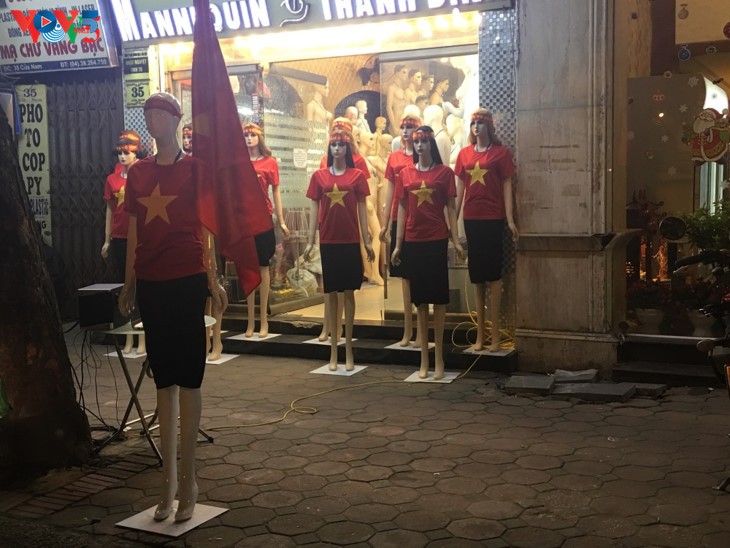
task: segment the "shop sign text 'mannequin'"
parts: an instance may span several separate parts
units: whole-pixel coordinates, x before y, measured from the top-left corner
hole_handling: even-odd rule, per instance
[[[289,30],[322,27],[334,24],[375,22],[379,20],[433,15],[452,12],[456,7],[462,11],[499,9],[512,6],[512,0],[282,0],[247,0],[231,1],[211,0],[211,7],[217,32],[223,36],[259,31]],[[178,40],[182,37],[192,36],[195,12],[193,7],[178,0],[110,0],[124,42],[142,42],[155,43],[168,40]]]

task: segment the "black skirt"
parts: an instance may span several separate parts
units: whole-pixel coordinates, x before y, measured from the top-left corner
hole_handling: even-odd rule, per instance
[[[360,289],[363,276],[363,266],[359,243],[350,243],[348,244],[320,244],[320,251],[324,292],[329,293]]]
[[[464,220],[464,225],[468,249],[468,269],[471,283],[476,284],[497,281],[502,278],[503,261],[504,233],[505,219],[496,219],[494,220]]]
[[[447,252],[448,240],[444,239],[427,242],[404,242],[404,249],[407,253],[408,260],[407,267],[410,282],[411,302],[417,306],[421,304],[449,304],[449,290]]]
[[[176,385],[187,388],[200,388],[203,379],[206,357],[206,336],[204,320],[205,305],[208,294],[207,277],[205,272],[177,279],[162,281],[137,280],[137,300],[146,338],[146,346],[149,362],[157,389]]]
[[[127,250],[127,238],[112,238],[110,241],[110,246],[109,250],[112,258],[114,277],[115,277],[114,281],[118,283],[123,283],[125,279],[125,270]]]
[[[254,238],[260,268],[269,266],[271,260],[275,253],[276,241],[274,229],[272,228],[271,230],[255,236]]]
[[[395,265],[391,262],[390,257],[388,257],[389,269],[389,276],[395,278],[404,278],[408,279],[405,252],[405,237],[402,246],[400,256],[400,265]],[[392,221],[391,228],[391,246],[390,244],[391,256],[397,241],[397,223]]]

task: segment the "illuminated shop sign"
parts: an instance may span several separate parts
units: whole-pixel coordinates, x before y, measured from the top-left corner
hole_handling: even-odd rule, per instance
[[[247,0],[231,1],[211,0],[211,6],[216,30],[222,36],[232,36],[250,32],[272,31],[329,26],[343,23],[374,22],[387,19],[424,16],[448,13],[457,8],[461,11],[487,10],[511,7],[513,0],[279,0]],[[142,42],[155,43],[192,36],[196,10],[188,3],[184,5],[179,1],[150,0],[110,0],[124,42]]]

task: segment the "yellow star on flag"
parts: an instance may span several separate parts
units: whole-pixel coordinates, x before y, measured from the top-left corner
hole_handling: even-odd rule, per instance
[[[344,201],[344,197],[348,194],[349,191],[340,191],[336,183],[335,183],[332,191],[324,193],[330,200],[330,208],[337,204],[345,207]]]
[[[121,206],[124,202],[125,198],[125,186],[122,186],[119,190],[118,192],[113,193],[115,197],[117,200],[117,206]]]
[[[145,225],[151,222],[154,218],[159,217],[168,224],[170,223],[166,208],[169,203],[177,199],[177,196],[171,195],[167,196],[161,195],[160,191],[159,182],[148,197],[141,197],[137,199],[147,210],[145,221]]]
[[[470,175],[471,186],[472,184],[479,183],[485,186],[484,175],[488,173],[488,169],[482,169],[478,161],[471,170],[466,170]]]
[[[418,190],[410,190],[411,193],[418,197],[417,207],[426,202],[433,204],[431,195],[435,189],[428,189],[426,186],[425,181],[422,181],[420,186]]]

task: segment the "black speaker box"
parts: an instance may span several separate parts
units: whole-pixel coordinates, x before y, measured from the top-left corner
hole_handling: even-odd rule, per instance
[[[118,301],[123,284],[96,284],[78,289],[79,317],[79,325],[86,328],[94,327],[105,329],[112,329],[128,323],[128,319],[123,316],[119,310]]]

